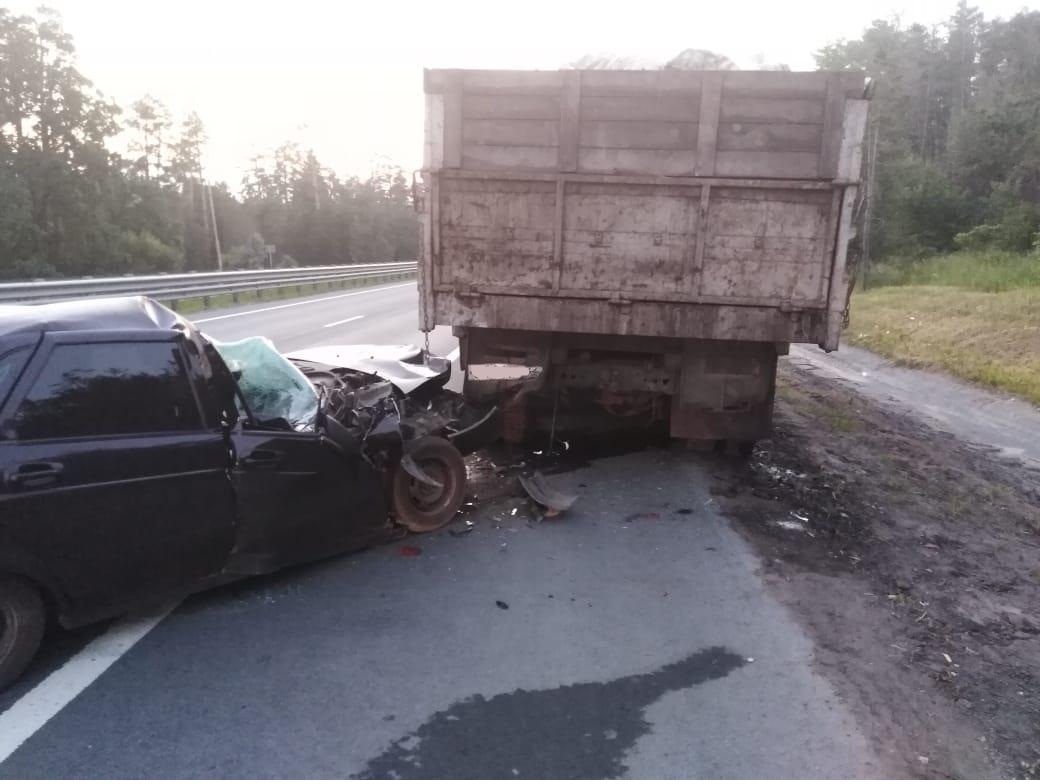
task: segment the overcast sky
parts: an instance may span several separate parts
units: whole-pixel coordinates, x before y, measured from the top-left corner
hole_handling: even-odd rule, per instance
[[[607,53],[662,62],[686,48],[704,48],[729,56],[741,67],[752,68],[758,63],[786,63],[794,69],[812,69],[812,52],[835,39],[855,37],[874,19],[900,16],[904,22],[941,23],[952,14],[957,0],[877,0],[873,2],[788,0],[698,1],[631,0],[627,2],[546,0],[482,1],[445,0],[356,2],[185,0],[162,2],[142,0],[50,0],[46,3],[60,11],[77,45],[81,70],[97,87],[125,107],[147,92],[160,99],[179,117],[194,109],[202,117],[210,137],[205,159],[210,175],[228,181],[236,190],[249,157],[290,139],[314,148],[320,160],[342,174],[367,174],[379,155],[412,170],[422,161],[422,67],[521,68],[556,69],[587,53]],[[987,17],[1009,16],[1026,7],[1038,7],[1040,0],[976,0]],[[38,4],[15,1],[7,6],[27,12]]]

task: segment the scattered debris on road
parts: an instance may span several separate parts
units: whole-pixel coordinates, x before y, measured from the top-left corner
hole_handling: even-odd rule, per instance
[[[792,531],[809,535],[814,536],[812,532],[808,530],[803,522],[796,520],[781,519],[774,521],[773,525],[787,531]]]
[[[660,514],[656,512],[641,512],[628,515],[624,519],[625,522],[649,521],[659,520]]]
[[[561,512],[569,509],[577,501],[578,495],[564,493],[551,487],[541,473],[537,471],[530,475],[519,475],[519,482],[529,497],[546,510],[542,513],[547,517],[555,517]]]

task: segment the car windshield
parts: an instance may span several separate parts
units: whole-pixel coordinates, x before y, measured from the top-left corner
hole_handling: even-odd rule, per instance
[[[312,385],[299,369],[281,355],[270,340],[262,337],[254,337],[235,342],[224,343],[211,341],[236,379],[243,398],[258,424],[287,426],[296,431],[314,430],[319,406],[318,396]]]

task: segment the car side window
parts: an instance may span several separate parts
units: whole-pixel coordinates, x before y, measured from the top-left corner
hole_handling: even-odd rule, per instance
[[[10,351],[0,357],[0,405],[3,404],[14,385],[30,353],[30,347],[25,347]]]
[[[114,342],[102,343],[63,344],[55,346],[39,376],[17,410],[9,427],[17,440],[104,436],[194,430],[201,429],[201,418],[181,355],[174,344],[161,342]]]

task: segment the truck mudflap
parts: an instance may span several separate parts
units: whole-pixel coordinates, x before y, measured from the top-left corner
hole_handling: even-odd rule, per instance
[[[768,435],[771,427],[777,359],[777,346],[771,343],[699,343],[689,349],[683,356],[677,393],[671,397],[670,433],[673,437],[695,440],[755,441]]]

